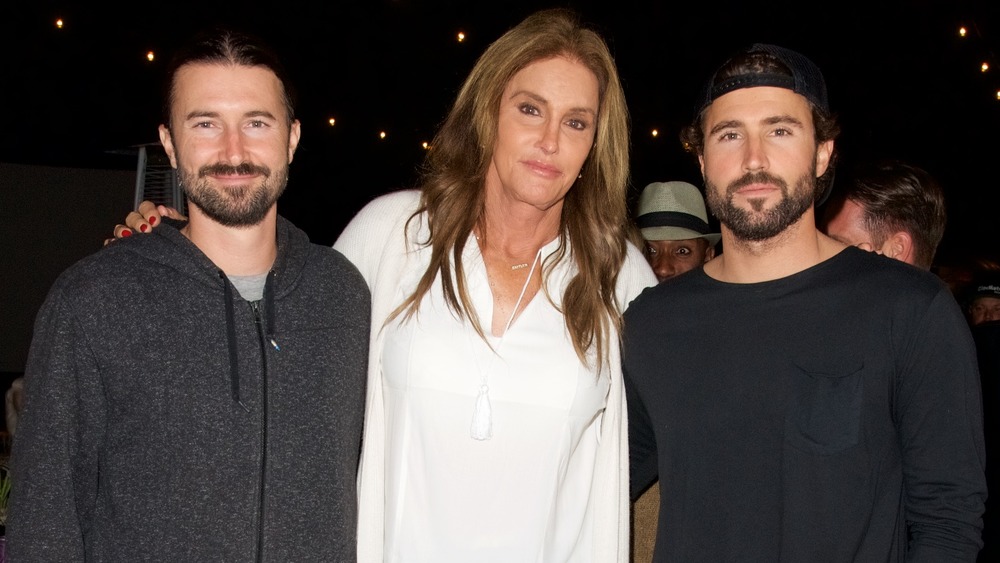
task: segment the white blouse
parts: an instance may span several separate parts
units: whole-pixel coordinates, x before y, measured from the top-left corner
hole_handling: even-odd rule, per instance
[[[420,306],[418,315],[403,322],[399,317],[386,327],[382,364],[386,432],[385,453],[385,561],[439,563],[592,562],[593,515],[588,513],[598,443],[599,419],[608,398],[610,375],[595,373],[579,361],[566,330],[564,318],[541,290],[533,297],[503,337],[488,337],[496,353],[473,331],[469,323],[459,321],[444,302],[439,278]],[[488,333],[493,301],[480,248],[474,239],[468,243],[463,257],[472,303]],[[487,384],[492,414],[492,438],[473,440],[470,431],[478,393]],[[549,295],[558,302],[573,267],[566,257],[548,276]],[[397,303],[412,292],[423,269],[414,269],[412,279],[399,280]],[[542,260],[557,248],[557,239],[542,248]]]

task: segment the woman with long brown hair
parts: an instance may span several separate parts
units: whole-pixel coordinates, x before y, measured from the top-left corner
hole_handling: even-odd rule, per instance
[[[518,561],[628,561],[628,460],[618,336],[622,311],[638,292],[657,281],[637,248],[626,242],[629,138],[627,110],[613,59],[603,39],[565,10],[549,10],[533,14],[489,46],[470,73],[429,152],[420,189],[396,191],[373,200],[352,220],[334,246],[358,266],[373,292],[372,343],[364,441],[360,471],[359,561],[503,562]]]

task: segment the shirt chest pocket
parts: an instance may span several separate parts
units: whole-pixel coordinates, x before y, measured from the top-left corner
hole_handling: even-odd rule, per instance
[[[785,422],[785,439],[797,449],[821,455],[832,455],[856,445],[859,440],[862,404],[864,395],[863,362],[855,357],[848,361],[841,358],[822,362],[818,359],[796,362],[796,369],[791,378]]]

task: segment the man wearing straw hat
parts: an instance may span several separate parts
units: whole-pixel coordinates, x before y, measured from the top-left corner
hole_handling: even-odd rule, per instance
[[[636,221],[644,240],[644,253],[660,282],[695,268],[714,258],[716,245],[722,237],[720,233],[710,231],[705,203],[699,189],[690,183],[678,181],[652,183],[646,186],[640,196]]]

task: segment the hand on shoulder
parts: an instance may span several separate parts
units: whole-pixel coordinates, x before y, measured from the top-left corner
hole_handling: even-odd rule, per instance
[[[124,224],[119,224],[114,227],[112,238],[105,239],[104,246],[118,239],[129,237],[136,233],[147,233],[160,224],[163,217],[180,220],[186,220],[186,217],[175,208],[162,205],[157,205],[147,200],[140,203],[137,210],[131,212],[126,216]]]

